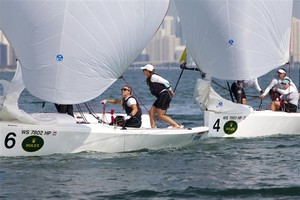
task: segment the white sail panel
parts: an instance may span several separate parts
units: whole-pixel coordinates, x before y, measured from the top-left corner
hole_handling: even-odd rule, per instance
[[[206,0],[197,1],[193,0],[175,0],[177,9],[180,19],[188,51],[200,69],[211,76],[222,79],[232,80],[249,79],[261,76],[275,68],[284,64],[289,61],[289,49],[293,0],[220,0],[216,1]]]
[[[25,0],[0,1],[0,27],[13,48],[22,65],[22,75],[25,86],[30,93],[46,101],[64,104],[73,104],[87,101],[96,97],[106,90],[115,80],[121,76],[140,53],[155,34],[167,11],[169,4],[169,0],[144,0],[128,1],[116,0],[112,1],[94,0],[35,1]]]

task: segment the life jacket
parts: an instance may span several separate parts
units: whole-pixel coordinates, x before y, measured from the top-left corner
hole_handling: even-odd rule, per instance
[[[152,75],[147,78],[147,83],[150,89],[151,94],[154,96],[158,97],[159,95],[162,91],[162,90],[166,89],[165,85],[160,83],[155,82],[151,82],[151,79]]]
[[[123,108],[124,108],[127,115],[128,115],[132,112],[132,108],[131,107],[127,105],[127,101],[131,98],[134,98],[136,100],[137,104],[138,111],[137,112],[133,117],[135,117],[139,119],[141,119],[142,113],[141,109],[140,108],[139,104],[136,98],[132,96],[128,97],[125,101],[125,99],[123,99]]]

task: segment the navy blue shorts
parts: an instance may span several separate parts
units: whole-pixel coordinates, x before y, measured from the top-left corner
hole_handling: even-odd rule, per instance
[[[157,99],[154,103],[153,106],[159,109],[166,110],[169,108],[170,100],[171,102],[171,97],[169,91],[164,91],[160,93]]]
[[[289,103],[284,103],[280,106],[282,106],[283,111],[288,112],[297,112],[297,106],[293,104]]]
[[[142,122],[141,117],[132,117],[129,119],[125,121],[124,120],[124,116],[116,116],[115,120],[115,124],[119,126],[140,128],[142,124]]]
[[[141,118],[131,117],[130,119],[126,120],[125,125],[125,127],[131,127],[140,128],[142,124],[141,120],[142,122]]]

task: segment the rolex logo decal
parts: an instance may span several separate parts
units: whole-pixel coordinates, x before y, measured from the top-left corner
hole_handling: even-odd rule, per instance
[[[44,142],[43,138],[42,138],[38,136],[30,136],[26,138],[25,138],[22,143],[22,147],[25,151],[29,152],[33,152],[37,151],[43,147],[44,143]]]
[[[233,134],[238,129],[238,125],[236,121],[230,120],[232,121],[228,121],[225,123],[223,128],[225,133],[229,135]]]

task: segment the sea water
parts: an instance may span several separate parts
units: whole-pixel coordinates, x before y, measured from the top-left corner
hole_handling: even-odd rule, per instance
[[[190,148],[176,149],[169,149],[157,151],[143,151],[127,153],[105,153],[85,152],[74,154],[55,155],[38,157],[22,157],[0,158],[0,199],[157,199],[268,199],[300,199],[300,133],[298,135],[279,135],[246,139],[223,138],[207,139],[198,146]],[[190,127],[203,125],[203,113],[195,103],[193,99],[193,95],[196,79],[200,77],[198,72],[185,70],[180,80],[167,113],[178,122]],[[96,112],[103,112],[103,107],[100,103],[101,99],[121,98],[121,87],[127,83],[133,86],[135,95],[141,103],[142,110],[146,114],[155,99],[150,93],[142,72],[138,69],[129,69],[126,74],[99,97],[90,102]],[[32,96],[25,90],[19,101],[19,106],[27,112],[48,112],[55,111],[54,105]],[[157,69],[158,74],[169,80],[174,88],[178,80],[181,69]],[[256,110],[260,104],[259,93],[253,89],[246,89],[248,103]],[[213,85],[216,91],[224,97],[230,100],[230,96],[227,88],[227,81],[215,80],[220,85]],[[258,79],[261,86],[264,90],[276,74],[275,70]],[[292,69],[289,74],[299,89],[299,69]],[[106,113],[113,109],[117,112],[123,112],[120,106],[107,104]],[[10,80],[14,73],[0,72],[0,79]],[[264,110],[268,107],[270,100],[266,96],[261,105]],[[159,127],[167,126],[163,123],[158,122]],[[2,87],[0,92],[2,96]]]

